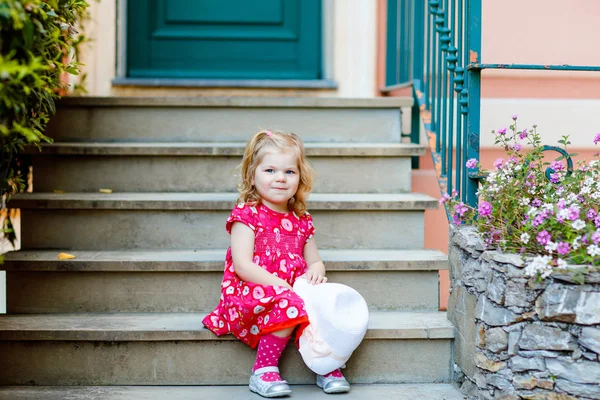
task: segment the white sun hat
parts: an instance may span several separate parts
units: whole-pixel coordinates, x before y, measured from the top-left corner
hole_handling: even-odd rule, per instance
[[[310,323],[304,330],[299,339],[299,351],[306,365],[317,374],[324,375],[343,366],[363,339],[367,329],[369,314],[368,307],[363,297],[354,289],[345,285],[336,283],[323,283],[316,285],[312,285],[305,279],[297,279],[293,287],[294,292],[303,299]]]

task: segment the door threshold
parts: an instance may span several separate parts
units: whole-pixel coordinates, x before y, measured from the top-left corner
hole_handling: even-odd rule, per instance
[[[266,89],[273,88],[296,89],[337,89],[337,82],[328,79],[316,80],[296,80],[292,79],[288,80],[262,79],[181,79],[159,78],[139,78],[117,77],[112,80],[112,86],[118,86],[171,87],[204,88],[259,88]]]

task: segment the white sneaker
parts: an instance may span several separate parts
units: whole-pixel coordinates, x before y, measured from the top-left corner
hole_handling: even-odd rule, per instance
[[[249,382],[249,390],[263,397],[269,398],[282,397],[291,394],[291,389],[285,380],[268,382],[261,379],[262,375],[269,372],[275,372],[279,373],[278,367],[274,366],[271,366],[258,369],[251,374]]]

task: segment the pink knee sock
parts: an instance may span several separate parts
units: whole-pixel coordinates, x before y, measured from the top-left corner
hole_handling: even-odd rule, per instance
[[[343,378],[343,376],[340,370],[341,369],[337,369],[323,376],[327,378],[330,377],[339,378]]]
[[[285,337],[279,337],[272,334],[262,335],[258,345],[256,361],[253,368],[253,372],[260,368],[271,366],[278,366],[279,359],[291,336]],[[265,381],[278,381],[282,379],[279,373],[273,372],[267,372],[261,376],[261,379]]]

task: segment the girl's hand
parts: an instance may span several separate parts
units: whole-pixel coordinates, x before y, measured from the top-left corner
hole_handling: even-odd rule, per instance
[[[309,269],[305,275],[303,275],[304,279],[305,277],[309,283],[314,285],[323,283],[327,282],[328,279],[322,272]]]

